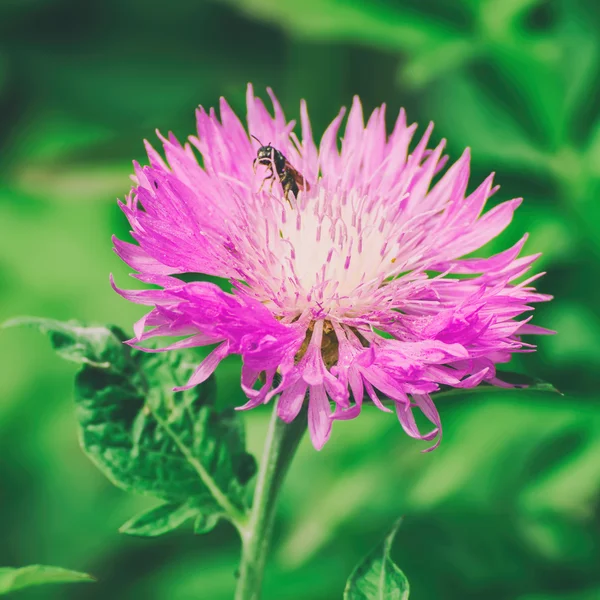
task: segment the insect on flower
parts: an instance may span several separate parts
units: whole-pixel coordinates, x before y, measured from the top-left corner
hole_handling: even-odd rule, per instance
[[[310,191],[310,185],[306,180],[304,176],[295,169],[281,152],[269,144],[264,146],[259,139],[252,135],[252,136],[260,145],[252,167],[256,170],[256,164],[263,165],[269,169],[261,185],[260,190],[266,181],[271,181],[270,188],[271,189],[275,180],[275,176],[274,167],[283,189],[284,195],[291,207],[292,205],[289,199],[290,191],[296,198],[300,190]]]
[[[134,325],[133,345],[152,352],[145,343],[152,338],[180,338],[159,351],[202,346],[214,347],[181,390],[204,382],[226,356],[242,356],[241,386],[248,398],[243,410],[274,401],[279,417],[289,423],[308,404],[308,429],[317,450],[329,439],[333,421],[357,417],[367,402],[388,413],[391,405],[407,435],[438,444],[443,430],[434,399],[441,386],[463,389],[483,384],[506,386],[496,365],[508,362],[514,353],[534,350],[525,335],[553,333],[530,322],[533,304],[551,299],[532,287],[539,274],[529,274],[537,254],[521,254],[527,237],[494,256],[470,256],[506,229],[522,199],[509,199],[486,211],[485,204],[497,190],[491,175],[469,191],[470,155],[468,149],[447,169],[443,141],[428,151],[432,124],[413,142],[416,126],[408,124],[402,109],[390,134],[386,130],[385,106],[377,107],[365,122],[361,101],[355,97],[338,144],[345,112],[338,113],[317,144],[313,136],[306,103],[300,105],[299,137],[271,91],[273,115],[248,86],[246,125],[221,98],[220,113],[200,107],[197,114],[198,135],[183,145],[173,136],[162,138],[164,157],[148,144],[149,166],[135,165],[135,185],[121,207],[130,223],[135,244],[115,239],[115,251],[151,289],[117,290],[126,299],[149,306],[149,312]],[[182,282],[179,274],[200,273],[221,278],[222,287],[206,281]],[[264,168],[270,193],[257,192],[252,166]],[[413,414],[419,410],[432,425],[422,432]],[[293,206],[293,217],[281,204]],[[191,145],[203,156],[200,164]],[[258,139],[276,140],[265,146]]]

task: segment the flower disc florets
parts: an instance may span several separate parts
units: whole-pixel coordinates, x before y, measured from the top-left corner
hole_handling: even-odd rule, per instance
[[[443,385],[464,388],[486,382],[499,385],[494,365],[508,361],[512,353],[533,348],[519,336],[547,331],[516,318],[531,310],[530,303],[550,299],[528,286],[536,277],[517,283],[537,256],[518,257],[526,237],[510,249],[489,258],[460,258],[487,243],[508,225],[521,199],[509,200],[484,213],[485,202],[495,191],[491,176],[468,195],[469,159],[468,150],[444,173],[443,141],[433,150],[427,150],[432,125],[410,151],[415,125],[407,126],[403,110],[389,138],[385,132],[384,106],[373,111],[365,127],[360,101],[355,97],[339,149],[337,141],[344,110],[330,124],[317,148],[313,140],[305,103],[301,104],[301,141],[297,138],[273,94],[274,117],[248,87],[248,125],[247,130],[223,99],[218,119],[214,111],[197,111],[198,135],[182,146],[174,137],[162,138],[166,161],[148,144],[149,166],[135,165],[135,186],[122,207],[137,245],[114,239],[116,253],[137,272],[137,278],[160,289],[118,292],[130,300],[153,307],[134,327],[136,345],[156,336],[182,336],[181,340],[161,350],[208,345],[217,346],[197,368],[186,388],[206,380],[225,356],[239,353],[243,360],[241,384],[249,400],[243,408],[252,408],[278,396],[278,415],[288,422],[297,416],[308,394],[309,429],[314,446],[320,449],[330,435],[332,420],[357,417],[366,394],[381,410],[389,411],[380,398],[392,400],[404,430],[414,438],[432,440],[442,434],[439,417],[430,395]],[[230,281],[230,293],[207,281],[186,283],[175,275],[192,273],[217,276]],[[434,427],[422,435],[411,412],[417,406]],[[263,143],[271,147],[272,163],[255,159]]]

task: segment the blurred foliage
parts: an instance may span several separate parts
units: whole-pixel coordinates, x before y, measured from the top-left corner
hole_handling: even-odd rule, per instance
[[[510,367],[552,381],[566,396],[530,394],[449,397],[439,403],[446,434],[440,449],[427,456],[402,433],[395,418],[368,407],[357,421],[336,423],[331,441],[319,455],[304,442],[284,488],[272,562],[266,574],[265,598],[340,598],[349,573],[401,513],[407,515],[392,555],[411,583],[411,597],[436,600],[589,600],[600,596],[599,438],[600,298],[600,121],[600,6],[593,0],[255,0],[145,2],[141,0],[1,0],[0,11],[0,321],[21,313],[117,324],[129,330],[143,309],[126,303],[109,289],[108,272],[123,282],[128,271],[111,252],[110,234],[126,235],[127,227],[113,199],[126,193],[131,159],[144,160],[142,138],[154,139],[155,127],[184,137],[194,131],[193,110],[196,104],[215,105],[223,94],[242,115],[246,82],[273,87],[292,118],[297,118],[299,98],[306,98],[317,133],[356,92],[368,111],[385,100],[390,124],[401,105],[422,125],[433,119],[437,138],[447,136],[451,160],[468,144],[473,150],[472,186],[494,169],[502,187],[496,198],[525,197],[511,228],[485,250],[495,252],[530,231],[527,252],[542,251],[540,288],[557,299],[536,310],[536,322],[560,333],[539,340],[539,352],[516,357]],[[178,532],[153,540],[131,538],[116,531],[131,515],[154,507],[150,502],[112,487],[77,448],[71,366],[58,361],[33,331],[5,330],[2,334],[3,398],[0,407],[2,565],[57,564],[99,576],[96,586],[59,586],[18,592],[23,599],[80,599],[217,600],[231,598],[238,547],[234,529],[224,522],[204,538]],[[240,405],[239,364],[233,357],[217,373],[221,404]],[[258,455],[267,425],[267,409],[247,414],[248,448]]]
[[[30,565],[30,566],[18,568],[0,568],[0,595],[7,594],[22,589],[33,586],[55,583],[90,582],[95,579],[87,574],[68,570],[58,567],[39,565]]]

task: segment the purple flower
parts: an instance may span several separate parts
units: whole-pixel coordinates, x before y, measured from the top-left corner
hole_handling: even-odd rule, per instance
[[[518,317],[531,310],[530,303],[551,299],[529,285],[540,275],[516,283],[530,268],[537,255],[519,257],[526,235],[513,247],[489,258],[460,258],[482,247],[507,227],[521,199],[508,200],[483,213],[487,199],[497,190],[490,176],[468,195],[469,150],[444,172],[443,140],[434,150],[427,150],[432,125],[410,152],[409,147],[416,125],[408,126],[402,109],[390,137],[385,134],[384,106],[373,111],[365,127],[360,100],[355,98],[338,148],[343,109],[315,146],[305,103],[301,104],[301,141],[269,89],[275,112],[272,117],[250,86],[247,95],[247,129],[222,98],[219,114],[197,110],[198,135],[182,146],[172,135],[162,139],[166,161],[148,144],[149,166],[135,165],[135,185],[122,208],[130,223],[137,245],[114,239],[116,253],[136,272],[135,277],[160,289],[128,291],[115,288],[126,299],[153,307],[134,327],[136,346],[156,336],[178,336],[182,339],[160,350],[217,345],[195,371],[185,388],[204,382],[228,354],[240,354],[243,360],[241,385],[248,398],[244,410],[267,402],[279,394],[278,413],[285,422],[296,418],[308,394],[308,421],[312,443],[319,450],[329,437],[333,420],[357,417],[365,395],[384,412],[383,396],[393,400],[401,425],[411,437],[439,442],[442,425],[430,395],[443,385],[466,389],[485,382],[502,386],[494,365],[509,361],[512,353],[530,351],[535,347],[520,340],[523,334],[550,333]],[[230,280],[230,294],[207,282],[185,283],[174,274],[200,273]],[[421,434],[412,413],[418,407],[434,428]],[[260,145],[270,146],[265,160],[256,160]]]

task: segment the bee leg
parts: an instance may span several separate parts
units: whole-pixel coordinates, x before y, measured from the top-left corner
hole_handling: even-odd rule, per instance
[[[273,171],[271,166],[268,166],[268,171],[261,184],[257,192],[259,194],[262,190],[264,185],[267,180],[272,180],[274,177]]]
[[[257,191],[257,194],[261,193],[262,190],[264,186],[266,181],[271,178],[268,176],[263,179],[259,188]]]
[[[287,201],[291,209],[293,209],[293,206],[291,201],[289,197],[289,194],[291,190],[291,185],[287,182],[283,185],[282,186],[285,200]]]

